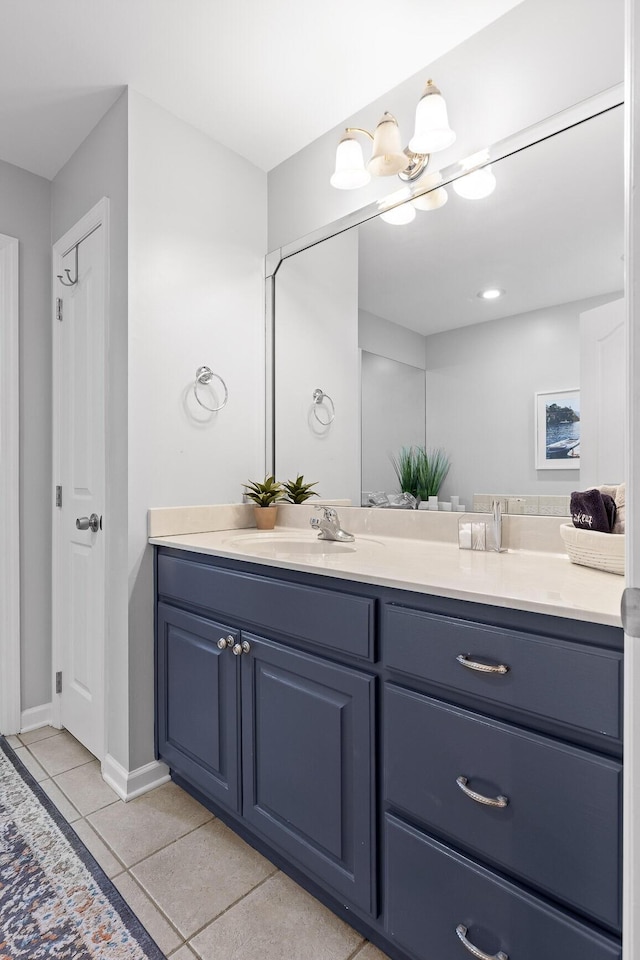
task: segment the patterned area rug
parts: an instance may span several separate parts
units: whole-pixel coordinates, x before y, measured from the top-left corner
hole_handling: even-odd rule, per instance
[[[0,960],[165,960],[162,953],[90,854],[2,737],[0,737]]]

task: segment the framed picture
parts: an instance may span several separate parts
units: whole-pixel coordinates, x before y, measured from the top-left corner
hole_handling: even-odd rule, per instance
[[[535,393],[536,433],[536,469],[580,469],[580,401],[579,390],[575,389]]]

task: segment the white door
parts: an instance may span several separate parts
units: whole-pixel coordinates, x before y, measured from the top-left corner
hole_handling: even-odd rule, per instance
[[[581,398],[580,489],[602,484],[620,484],[625,477],[626,421],[626,376],[627,354],[625,300],[621,298],[580,314],[580,366]]]
[[[0,234],[0,665],[0,734],[14,734],[19,732],[21,723],[20,696],[20,580],[19,507],[19,324],[18,298],[19,294],[19,240]]]
[[[56,720],[101,760],[105,753],[105,533],[102,527],[105,493],[105,390],[106,254],[107,248],[106,200],[95,209],[54,246],[54,297],[56,301],[54,328],[54,484],[61,487],[61,506],[54,507],[53,561],[54,671],[57,683],[54,701]]]

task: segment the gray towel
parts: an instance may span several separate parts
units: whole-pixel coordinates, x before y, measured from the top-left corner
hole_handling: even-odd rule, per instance
[[[611,534],[615,521],[616,507],[614,499],[609,494],[603,494],[597,489],[593,488],[583,492],[577,491],[572,492],[570,502],[570,510],[574,526],[578,528]]]

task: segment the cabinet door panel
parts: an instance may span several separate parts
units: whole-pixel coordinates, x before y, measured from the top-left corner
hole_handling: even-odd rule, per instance
[[[252,647],[250,653],[242,657],[243,789],[243,816],[258,830],[339,894],[367,911],[372,911],[373,825],[372,815],[373,775],[372,717],[374,678],[352,669],[288,649],[266,640],[243,634]]]
[[[188,779],[208,796],[236,811],[239,806],[238,715],[237,662],[229,649],[219,650],[216,643],[220,637],[238,636],[228,627],[159,603],[157,620],[158,642],[157,685],[158,715],[158,755],[175,771]]]

